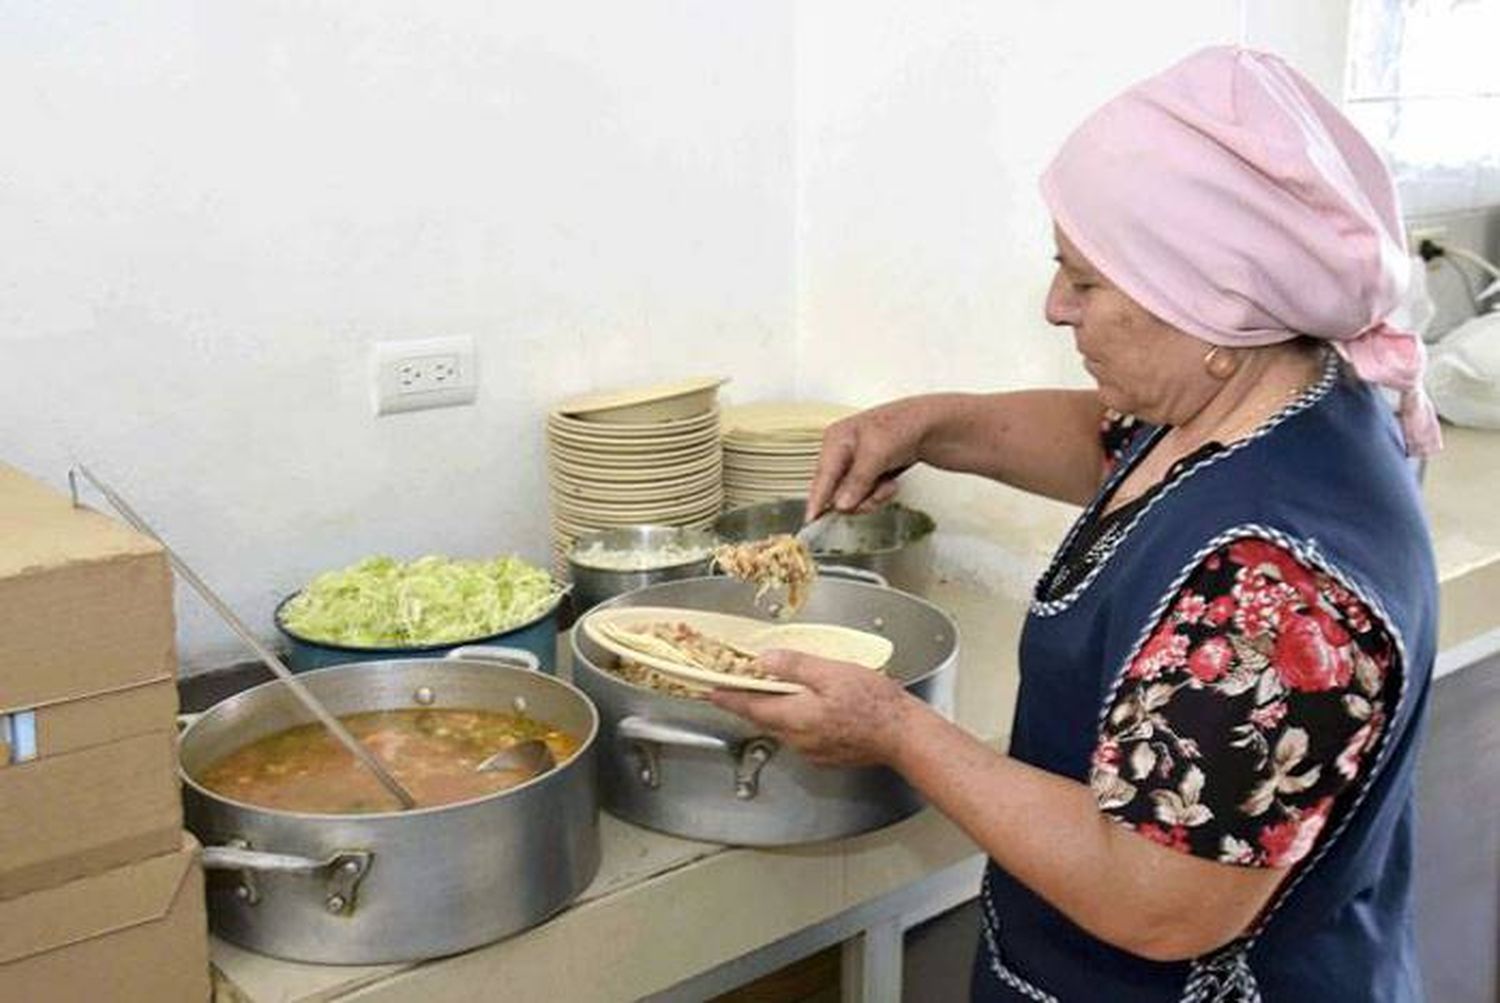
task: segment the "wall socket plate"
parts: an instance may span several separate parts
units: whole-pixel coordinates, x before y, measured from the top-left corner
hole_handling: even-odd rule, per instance
[[[1407,233],[1407,245],[1409,253],[1416,254],[1421,243],[1425,240],[1430,240],[1439,244],[1443,243],[1447,234],[1447,227],[1439,224],[1418,224],[1409,226]]]
[[[466,336],[382,342],[375,343],[372,353],[372,388],[376,414],[380,415],[431,408],[471,404],[477,397],[477,367],[473,338]]]

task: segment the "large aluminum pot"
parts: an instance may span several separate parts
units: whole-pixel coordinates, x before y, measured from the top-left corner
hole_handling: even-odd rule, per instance
[[[201,769],[258,738],[312,720],[281,682],[272,681],[230,697],[197,718],[181,735],[179,760],[188,826],[205,846],[210,926],[222,937],[251,950],[293,960],[337,964],[370,964],[412,960],[463,951],[533,925],[568,904],[595,876],[600,858],[595,763],[599,716],[590,701],[570,684],[537,672],[535,656],[519,649],[461,649],[445,659],[411,659],[347,664],[302,674],[299,678],[335,715],[418,706],[524,711],[582,738],[575,757],[525,784],[473,801],[405,812],[341,815],[289,812],[229,800],[200,786],[195,778]]]
[[[928,538],[936,526],[929,514],[894,502],[870,513],[838,515],[823,529],[819,530],[812,544],[813,557],[819,565],[838,565],[872,570],[889,580],[894,587],[919,591],[931,574],[931,545]],[[754,540],[781,533],[796,533],[803,523],[805,499],[793,498],[738,507],[719,516],[713,524],[714,533],[727,542]]]
[[[610,671],[616,658],[576,628],[572,631],[573,680],[597,703],[602,719],[599,763],[604,808],[630,822],[690,838],[744,845],[785,845],[849,836],[888,825],[921,809],[923,802],[917,793],[889,768],[818,767],[756,730],[753,725],[702,700],[673,696],[629,683]],[[882,633],[895,644],[891,671],[915,695],[951,717],[958,648],[957,626],[947,614],[922,599],[891,589],[850,581],[819,579],[798,619],[839,624]],[[599,608],[639,606],[682,607],[749,616],[765,616],[754,604],[754,588],[735,579],[712,577],[655,585],[611,600]]]

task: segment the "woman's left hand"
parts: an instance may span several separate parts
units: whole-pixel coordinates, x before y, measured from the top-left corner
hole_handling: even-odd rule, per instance
[[[751,721],[817,764],[831,765],[893,764],[898,754],[906,721],[922,705],[889,676],[865,667],[785,650],[764,652],[758,664],[774,676],[806,686],[805,692],[789,694],[766,694],[724,689],[714,690],[708,697],[714,704]]]

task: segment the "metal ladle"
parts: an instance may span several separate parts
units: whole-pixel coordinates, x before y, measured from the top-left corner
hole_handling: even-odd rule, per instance
[[[506,771],[522,772],[529,779],[554,768],[557,762],[544,740],[532,738],[524,740],[503,749],[483,761],[475,768],[477,772]]]
[[[831,507],[799,528],[794,535],[796,540],[802,543],[810,551],[814,550],[814,543],[840,514]]]
[[[74,507],[81,507],[77,479],[79,475],[95,487],[133,528],[157,541],[163,548],[172,565],[290,690],[293,694],[356,759],[372,773],[392,796],[396,798],[404,810],[416,807],[415,799],[388,771],[371,752],[350,734],[347,730],[295,676],[283,662],[260,642],[229,608],[134,510],[114,491],[80,464],[69,472],[68,477]]]

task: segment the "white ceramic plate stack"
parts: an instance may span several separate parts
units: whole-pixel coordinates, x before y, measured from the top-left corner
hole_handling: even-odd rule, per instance
[[[786,498],[805,497],[816,466],[824,431],[829,424],[858,410],[850,406],[819,402],[758,402],[724,409],[723,430],[725,508],[729,508]]]
[[[566,556],[575,539],[584,533],[618,526],[648,524],[707,528],[723,506],[721,418],[716,403],[717,389],[726,379],[707,377],[652,387],[589,395],[565,401],[547,416],[547,431],[554,573],[567,580]]]

